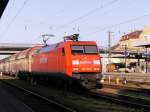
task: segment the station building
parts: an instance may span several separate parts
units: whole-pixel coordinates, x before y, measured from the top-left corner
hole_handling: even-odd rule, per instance
[[[118,71],[118,67],[117,63],[121,63],[124,64],[125,69],[129,71],[127,72],[137,72],[146,73],[150,73],[150,48],[149,50],[150,42],[150,27],[146,27],[142,30],[137,30],[130,33],[126,34],[122,36],[121,37],[117,45],[113,46],[111,49],[111,57],[110,61],[111,62],[105,60],[109,60],[109,59],[104,58],[106,59],[102,62],[107,66],[108,63],[113,65],[114,64],[115,66],[115,62],[117,66],[115,71]],[[108,71],[106,67],[103,72]]]
[[[132,32],[128,34],[123,35],[120,40],[118,46],[113,50],[121,51],[119,50],[123,51],[125,48],[126,45],[128,51],[131,52],[139,52],[144,53],[146,49],[145,49],[142,47],[136,47],[139,45],[146,43],[150,43],[150,27],[147,27],[142,30],[139,30]]]

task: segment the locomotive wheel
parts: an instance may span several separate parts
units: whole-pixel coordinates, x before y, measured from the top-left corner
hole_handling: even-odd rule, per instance
[[[97,84],[92,81],[86,80],[82,80],[81,83],[82,86],[87,89],[91,89],[95,87],[96,85]]]

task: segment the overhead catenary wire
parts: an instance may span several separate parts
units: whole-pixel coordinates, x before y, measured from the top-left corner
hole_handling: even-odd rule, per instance
[[[3,38],[13,23],[16,19],[17,17],[21,12],[22,11],[29,0],[25,0],[23,3],[23,4],[19,9],[15,15],[8,24],[3,32],[2,32],[0,37],[2,38],[2,36]]]
[[[117,10],[122,7],[120,4],[119,6],[114,8],[114,7],[110,9],[105,11],[106,12],[101,13],[100,16],[104,16],[113,12],[114,9]],[[126,8],[130,7],[133,3],[136,3],[134,2],[138,0],[135,0],[132,2],[127,6],[126,7]],[[83,20],[85,21],[79,24],[81,25],[82,23],[82,25],[87,24],[88,20]]]
[[[74,5],[74,4],[71,3],[75,0],[70,0],[70,2],[69,6],[65,7],[64,7],[56,12],[55,15],[52,16],[59,16],[60,15],[67,10],[68,10],[68,7],[70,7]]]
[[[112,25],[108,25],[108,26],[102,28],[98,28],[96,31],[88,33],[89,34],[93,34],[94,32],[94,34],[98,32],[103,31],[107,29],[119,26],[123,24],[134,22],[144,18],[148,16],[150,16],[150,11],[149,13],[139,16],[138,17],[126,20],[119,23],[117,23]]]
[[[119,0],[112,0],[112,1],[108,3],[104,6],[99,7],[95,8],[80,16],[74,19],[63,25],[57,29],[56,30],[56,31],[61,30],[61,29],[66,27],[76,22],[81,20],[86,17],[87,17],[92,14],[98,11],[98,10],[106,7],[113,4],[114,3],[118,1]]]

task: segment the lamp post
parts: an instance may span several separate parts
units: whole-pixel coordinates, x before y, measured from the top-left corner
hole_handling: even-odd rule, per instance
[[[128,56],[127,51],[127,45],[125,45],[125,71],[126,73],[127,65],[127,54]]]
[[[127,61],[127,54],[128,56],[127,51],[127,45],[125,45],[127,44],[123,45],[124,49],[124,53],[125,57],[124,56],[125,62],[124,60],[125,66],[125,73],[127,70],[127,63],[126,65]]]
[[[109,31],[108,34],[108,72],[111,72],[111,37],[112,35],[110,34],[114,33]]]
[[[148,55],[147,51],[147,47],[146,46],[146,73],[148,73],[148,64],[147,60],[148,56],[147,55]]]

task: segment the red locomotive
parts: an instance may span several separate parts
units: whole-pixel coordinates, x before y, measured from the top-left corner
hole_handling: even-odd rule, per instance
[[[0,65],[0,70],[5,73],[13,74],[17,75],[22,78],[28,78],[33,80],[52,78],[59,80],[59,79],[67,81],[68,80],[74,81],[75,80],[81,84],[86,87],[91,87],[91,84],[96,84],[99,80],[101,76],[102,69],[101,58],[99,55],[98,50],[96,44],[96,42],[90,41],[78,41],[77,37],[79,36],[77,34],[65,37],[65,42],[62,42],[55,44],[43,46],[38,46],[31,48],[28,49],[17,54],[11,56],[5,59],[1,60]]]

